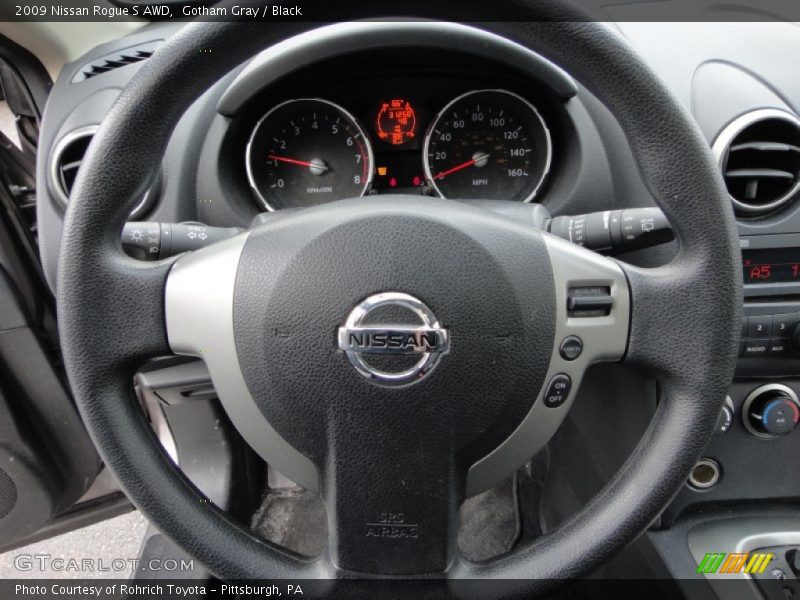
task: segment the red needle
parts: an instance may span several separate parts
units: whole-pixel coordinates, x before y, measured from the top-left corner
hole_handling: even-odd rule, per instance
[[[474,158],[470,160],[455,166],[445,171],[438,173],[433,179],[442,179],[447,176],[453,173],[461,170],[467,168],[476,164],[476,160]]]
[[[312,167],[323,168],[322,165],[315,165],[314,163],[281,156],[273,155],[269,155],[267,159],[283,162],[306,167]]]

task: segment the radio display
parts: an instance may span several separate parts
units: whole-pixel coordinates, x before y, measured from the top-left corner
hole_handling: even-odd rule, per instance
[[[742,249],[743,278],[745,284],[793,282],[800,282],[800,248]]]

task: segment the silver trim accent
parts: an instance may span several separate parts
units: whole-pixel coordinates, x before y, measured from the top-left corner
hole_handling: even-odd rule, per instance
[[[176,465],[180,466],[177,448],[175,439],[165,415],[163,407],[155,397],[145,395],[141,402],[144,404],[151,422],[151,425],[162,447],[166,453]]]
[[[692,528],[687,534],[687,544],[694,561],[698,566],[707,553],[723,552],[744,553],[771,546],[800,545],[800,517],[762,517],[732,518],[702,523]],[[719,598],[730,600],[763,600],[762,594],[749,574],[742,572],[737,574],[717,573],[706,573],[695,577],[705,577]],[[742,580],[750,582],[747,586],[741,585]]]
[[[691,471],[687,480],[687,484],[691,489],[703,491],[711,488],[719,482],[721,470],[719,465],[715,460],[708,458],[700,458],[694,466]],[[699,481],[695,478],[694,473],[695,469],[702,466],[706,466],[712,468],[712,477],[710,481],[704,482]]]
[[[49,162],[47,171],[49,187],[62,208],[66,208],[69,202],[69,198],[61,183],[59,175],[59,165],[63,154],[69,145],[85,137],[93,137],[99,128],[99,125],[88,125],[70,131],[59,139],[51,151],[51,158]],[[134,218],[139,216],[143,213],[149,199],[150,189],[144,195],[141,200],[131,212],[130,218]]]
[[[249,391],[237,358],[233,321],[233,303],[235,283],[240,257],[250,232],[245,232],[232,238],[182,256],[173,266],[167,279],[165,293],[165,312],[167,336],[172,351],[178,354],[199,357],[205,362],[222,404],[233,424],[250,446],[266,461],[304,487],[312,491],[318,491],[318,473],[314,464],[285,440],[271,425],[256,404]]]
[[[419,381],[434,369],[443,355],[449,352],[449,338],[448,331],[442,327],[432,311],[420,300],[408,294],[399,292],[385,292],[369,296],[352,310],[343,326],[339,328],[337,336],[338,346],[345,354],[358,373],[368,379],[386,385],[401,385]],[[350,340],[353,334],[389,333],[413,334],[414,336],[433,334],[436,340],[433,349],[416,344],[412,347],[400,347],[392,348],[387,346],[368,348],[354,347]],[[361,325],[372,311],[385,306],[396,306],[405,308],[415,314],[421,322],[421,326],[389,325]],[[401,372],[388,372],[377,369],[368,363],[361,354],[419,354],[421,358],[411,367]]]
[[[724,402],[723,408],[721,409],[721,413],[725,413],[727,418],[728,414],[730,417],[730,419],[727,423],[727,427],[718,429],[716,433],[725,433],[730,430],[736,417],[736,412],[734,404],[732,398],[728,395],[727,395]]]
[[[742,421],[745,427],[752,435],[765,440],[771,440],[782,437],[756,430],[749,421],[749,409],[755,399],[762,394],[772,392],[779,392],[786,395],[800,408],[800,400],[794,390],[783,384],[766,384],[758,387],[751,391],[745,399],[742,408],[741,413]]]
[[[543,234],[552,265],[556,304],[556,323],[553,349],[543,387],[528,414],[513,433],[492,452],[470,467],[467,483],[467,495],[472,496],[496,485],[516,469],[522,466],[546,444],[560,425],[573,402],[586,369],[594,363],[621,360],[626,352],[630,317],[630,295],[627,280],[620,266],[613,260],[549,234]],[[609,286],[614,305],[608,316],[585,318],[568,317],[567,306],[568,289],[577,286]],[[572,379],[572,386],[566,402],[554,409],[544,405],[543,396],[552,378],[559,373],[567,374]],[[583,353],[572,362],[560,357],[559,348],[562,340],[571,334],[583,340]]]
[[[780,109],[758,109],[740,116],[725,126],[717,136],[712,145],[712,151],[724,180],[724,172],[727,164],[728,150],[733,139],[749,126],[768,119],[781,119],[793,125],[800,131],[800,119],[795,115]],[[788,202],[800,191],[800,176],[798,176],[795,185],[785,194],[772,202],[757,207],[739,201],[729,194],[730,201],[740,212],[752,215],[760,214],[774,210]]]
[[[441,109],[429,126],[425,136],[423,148],[423,161],[424,173],[427,181],[440,197],[446,198],[435,182],[429,163],[429,147],[431,136],[442,116],[450,110],[452,106],[469,96],[481,93],[492,93],[505,94],[518,100],[528,107],[539,121],[545,133],[547,145],[547,152],[544,169],[541,176],[531,192],[522,202],[529,203],[535,198],[546,180],[551,168],[552,158],[552,138],[546,122],[536,107],[530,102],[517,94],[504,89],[477,89],[465,93],[453,99]]]
[[[299,102],[319,102],[328,105],[338,111],[349,120],[361,137],[367,149],[368,159],[367,177],[359,197],[363,197],[372,183],[374,176],[374,155],[371,142],[358,121],[351,113],[339,105],[326,99],[315,97],[305,97],[286,100],[274,106],[258,120],[251,133],[245,149],[245,163],[248,182],[251,189],[264,209],[271,212],[276,210],[263,196],[255,182],[252,167],[252,145],[255,137],[262,124],[276,111],[288,105]]]

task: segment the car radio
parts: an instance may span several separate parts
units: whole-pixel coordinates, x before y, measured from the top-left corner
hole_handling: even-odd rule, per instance
[[[800,298],[800,234],[778,234],[741,237],[740,244],[742,251],[742,269],[745,298],[796,295]]]
[[[742,250],[742,271],[745,300],[741,336],[739,371],[767,376],[800,374],[800,284],[800,234],[779,234],[741,237],[740,242]]]
[[[800,282],[800,248],[768,248],[752,249],[746,248],[742,250],[742,260],[744,283],[749,284],[775,283],[786,282]]]

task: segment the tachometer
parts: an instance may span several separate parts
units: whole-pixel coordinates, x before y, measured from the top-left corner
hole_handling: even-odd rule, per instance
[[[362,196],[367,190],[373,177],[373,155],[369,141],[353,116],[340,106],[323,99],[298,99],[285,102],[273,108],[257,123],[247,146],[246,165],[249,182],[262,205],[268,210],[309,206],[346,198]]]
[[[550,134],[542,117],[535,107],[522,97],[504,90],[477,90],[465,94],[453,100],[440,111],[427,133],[424,146],[424,167],[428,182],[438,194],[446,198],[463,199],[487,199],[531,201],[540,189],[550,169],[552,151]]]

